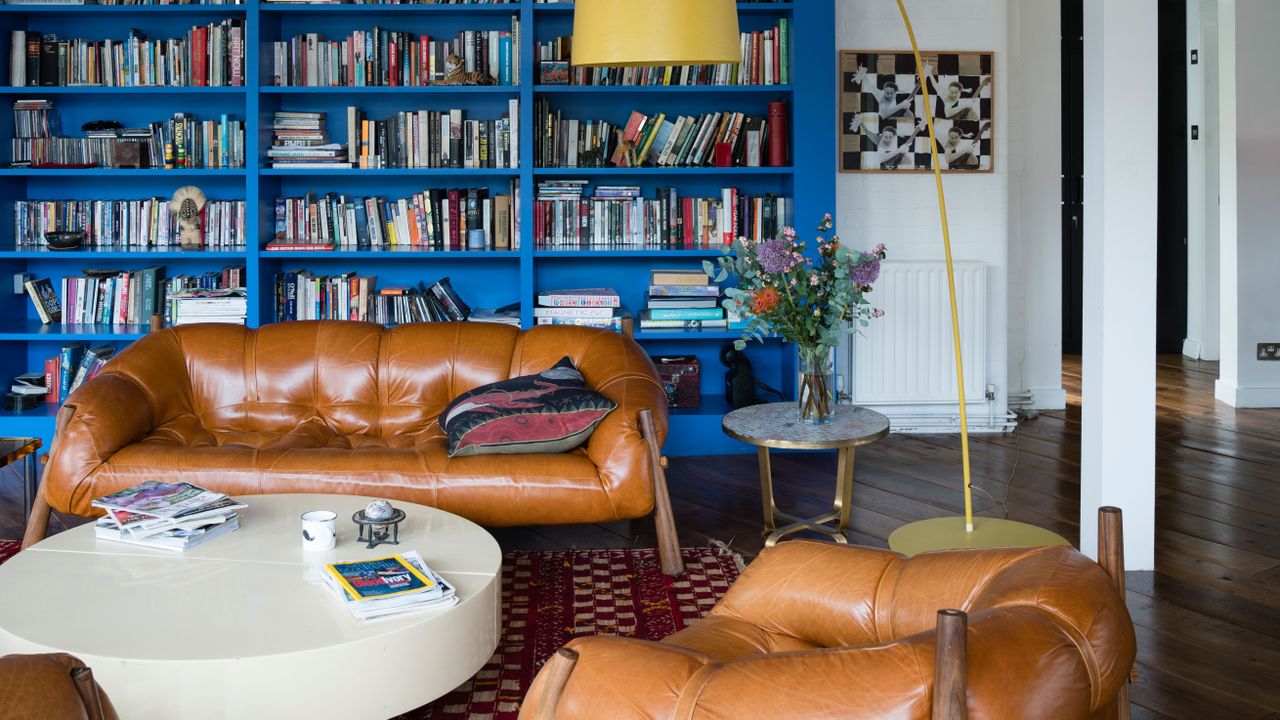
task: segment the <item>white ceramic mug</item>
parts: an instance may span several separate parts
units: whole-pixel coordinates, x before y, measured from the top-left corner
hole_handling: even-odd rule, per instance
[[[314,510],[302,514],[303,549],[307,551],[325,551],[333,549],[336,545],[336,512],[321,510]]]

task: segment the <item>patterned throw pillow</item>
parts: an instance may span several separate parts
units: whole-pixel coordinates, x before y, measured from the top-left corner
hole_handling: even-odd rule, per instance
[[[574,449],[583,443],[607,414],[617,407],[616,403],[587,388],[583,377],[567,355],[552,368],[539,374],[513,378],[477,388],[455,398],[440,415],[440,422],[448,437],[450,457],[489,454],[556,453]]]

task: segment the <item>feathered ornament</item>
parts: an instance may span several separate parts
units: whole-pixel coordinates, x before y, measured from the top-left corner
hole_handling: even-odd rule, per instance
[[[175,214],[178,219],[179,229],[179,242],[182,247],[188,249],[197,249],[203,247],[203,235],[200,225],[201,213],[207,201],[206,197],[200,188],[193,186],[185,186],[176,190],[169,204],[170,211]]]

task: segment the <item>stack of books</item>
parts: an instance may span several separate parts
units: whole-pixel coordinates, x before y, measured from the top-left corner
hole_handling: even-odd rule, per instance
[[[404,554],[369,560],[326,564],[323,580],[324,587],[343,603],[344,607],[358,620],[376,620],[453,606],[458,602],[455,588],[425,563],[416,550]]]
[[[349,168],[353,165],[348,160],[347,149],[342,143],[330,143],[326,127],[326,112],[275,111],[272,124],[273,146],[267,151],[273,168],[306,168],[310,169]]]
[[[199,323],[227,323],[244,325],[247,317],[247,295],[244,287],[220,289],[194,289],[177,292],[169,297],[172,309],[172,324],[176,326]]]
[[[33,409],[45,402],[48,391],[44,376],[40,373],[24,373],[13,378],[10,391],[6,394],[4,407],[7,412],[18,412]]]
[[[725,309],[720,306],[720,289],[704,271],[688,269],[653,269],[651,273],[649,290],[646,299],[646,308],[640,312],[639,324],[641,329],[664,332],[680,331],[723,330],[729,327]]]
[[[277,322],[330,319],[374,322],[386,325],[395,325],[413,322],[460,322],[470,319],[472,310],[453,287],[449,278],[445,277],[428,286],[420,281],[415,287],[388,287],[378,290],[376,276],[357,275],[353,272],[333,276],[315,275],[305,270],[291,270],[276,274],[275,282],[275,316]]]
[[[100,539],[175,551],[185,551],[238,529],[238,510],[247,506],[222,493],[211,491],[187,482],[169,483],[147,481],[122,491],[94,499],[91,506],[106,510],[106,515],[95,524],[95,535]]]
[[[556,290],[540,292],[537,296],[537,306],[533,309],[537,325],[569,325],[604,328],[630,335],[632,318],[621,308],[620,297],[615,289],[609,288],[586,288],[582,289]]]

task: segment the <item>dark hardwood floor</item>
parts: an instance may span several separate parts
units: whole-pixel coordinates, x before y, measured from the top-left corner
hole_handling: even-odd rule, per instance
[[[1280,410],[1234,410],[1213,400],[1216,365],[1173,356],[1159,358],[1157,413],[1157,571],[1128,573],[1128,606],[1137,626],[1139,679],[1132,692],[1134,718],[1172,718],[1192,720],[1280,718]],[[990,497],[975,496],[975,510],[1042,525],[1076,542],[1079,533],[1080,361],[1067,360],[1064,376],[1071,407],[1021,422],[1013,435],[973,437],[973,484]],[[909,521],[961,513],[959,442],[955,435],[892,436],[858,452],[851,541],[883,547],[890,532]],[[750,557],[761,549],[761,514],[755,455],[672,459],[669,481],[677,523],[685,546],[721,542]],[[505,548],[534,549],[654,546],[651,523],[638,521],[603,525],[501,529],[495,532]],[[774,460],[775,491],[782,508],[813,515],[829,509],[834,480],[834,454],[778,454]],[[16,476],[7,472],[0,483],[0,538],[19,538],[21,533],[21,493]],[[54,529],[74,523],[75,519],[55,519]]]

